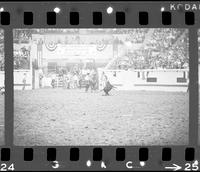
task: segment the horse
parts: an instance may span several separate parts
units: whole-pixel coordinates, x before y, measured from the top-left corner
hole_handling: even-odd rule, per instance
[[[104,88],[103,89],[104,92],[106,96],[108,96],[110,91],[114,88],[117,88],[115,87],[108,81],[107,81]]]

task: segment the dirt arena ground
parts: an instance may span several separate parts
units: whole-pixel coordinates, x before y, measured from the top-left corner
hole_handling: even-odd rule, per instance
[[[1,95],[0,93],[0,145],[3,145],[4,143],[4,95]]]
[[[181,145],[188,144],[189,112],[189,97],[188,93],[174,92],[135,91],[112,91],[111,96],[102,96],[102,92],[90,93],[85,93],[84,90],[65,90],[61,88],[53,89],[47,89],[24,91],[15,91],[15,97],[14,95],[15,105],[14,128],[14,144],[26,146],[41,145],[46,145],[50,146],[57,145],[123,145]]]

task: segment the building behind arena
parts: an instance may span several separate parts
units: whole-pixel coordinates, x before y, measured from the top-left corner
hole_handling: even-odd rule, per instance
[[[107,75],[112,84],[116,86],[120,90],[149,90],[172,91],[187,91],[189,80],[188,30],[184,29],[143,29],[138,29],[24,29],[14,30],[14,89],[22,89],[23,85],[22,80],[24,74],[27,73],[27,89],[33,89],[51,87],[52,78],[56,78],[56,87],[62,87],[63,83],[62,76],[70,72],[74,73],[77,69],[84,75],[93,69],[98,71],[99,80],[98,85],[101,89],[101,76],[103,72]],[[40,79],[42,75],[42,85]]]

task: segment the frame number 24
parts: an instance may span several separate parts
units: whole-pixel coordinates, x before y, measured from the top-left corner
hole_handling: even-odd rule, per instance
[[[0,171],[14,171],[15,170],[13,162],[12,164],[10,164],[2,163],[0,166]]]

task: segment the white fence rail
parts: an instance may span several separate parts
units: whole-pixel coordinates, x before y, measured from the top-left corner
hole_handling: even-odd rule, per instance
[[[154,70],[156,69],[142,70],[132,70],[128,71],[122,70],[112,70],[98,69],[99,79],[99,88],[101,89],[102,85],[101,76],[103,72],[108,78],[112,85],[113,84],[119,90],[142,90],[163,91],[181,91],[186,92],[188,88],[189,80],[189,70],[187,69],[163,69]]]
[[[153,69],[145,70],[134,70],[130,71],[120,70],[112,70],[98,69],[99,81],[99,88],[101,89],[102,85],[101,76],[103,72],[105,73],[112,84],[117,87],[117,90],[137,90],[170,91],[181,91],[186,92],[188,88],[189,80],[189,70],[187,69],[183,69],[157,70]],[[35,79],[34,82],[34,86],[32,83],[33,76],[31,70],[14,70],[14,89],[22,89],[24,85],[23,80],[25,72],[26,74],[26,85],[25,89],[31,89],[35,88],[35,89],[39,88],[39,81]],[[5,84],[5,73],[4,71],[0,71],[0,87],[3,87]],[[43,79],[43,86],[47,86],[46,85],[50,86],[51,80],[49,77],[47,80]],[[38,78],[38,75],[36,71],[35,76],[35,78]]]
[[[25,89],[28,90],[32,89],[33,88],[32,83],[32,70],[14,70],[14,89],[18,90],[22,90],[22,89],[24,85],[23,81],[25,74],[26,76],[25,79],[26,77]]]

